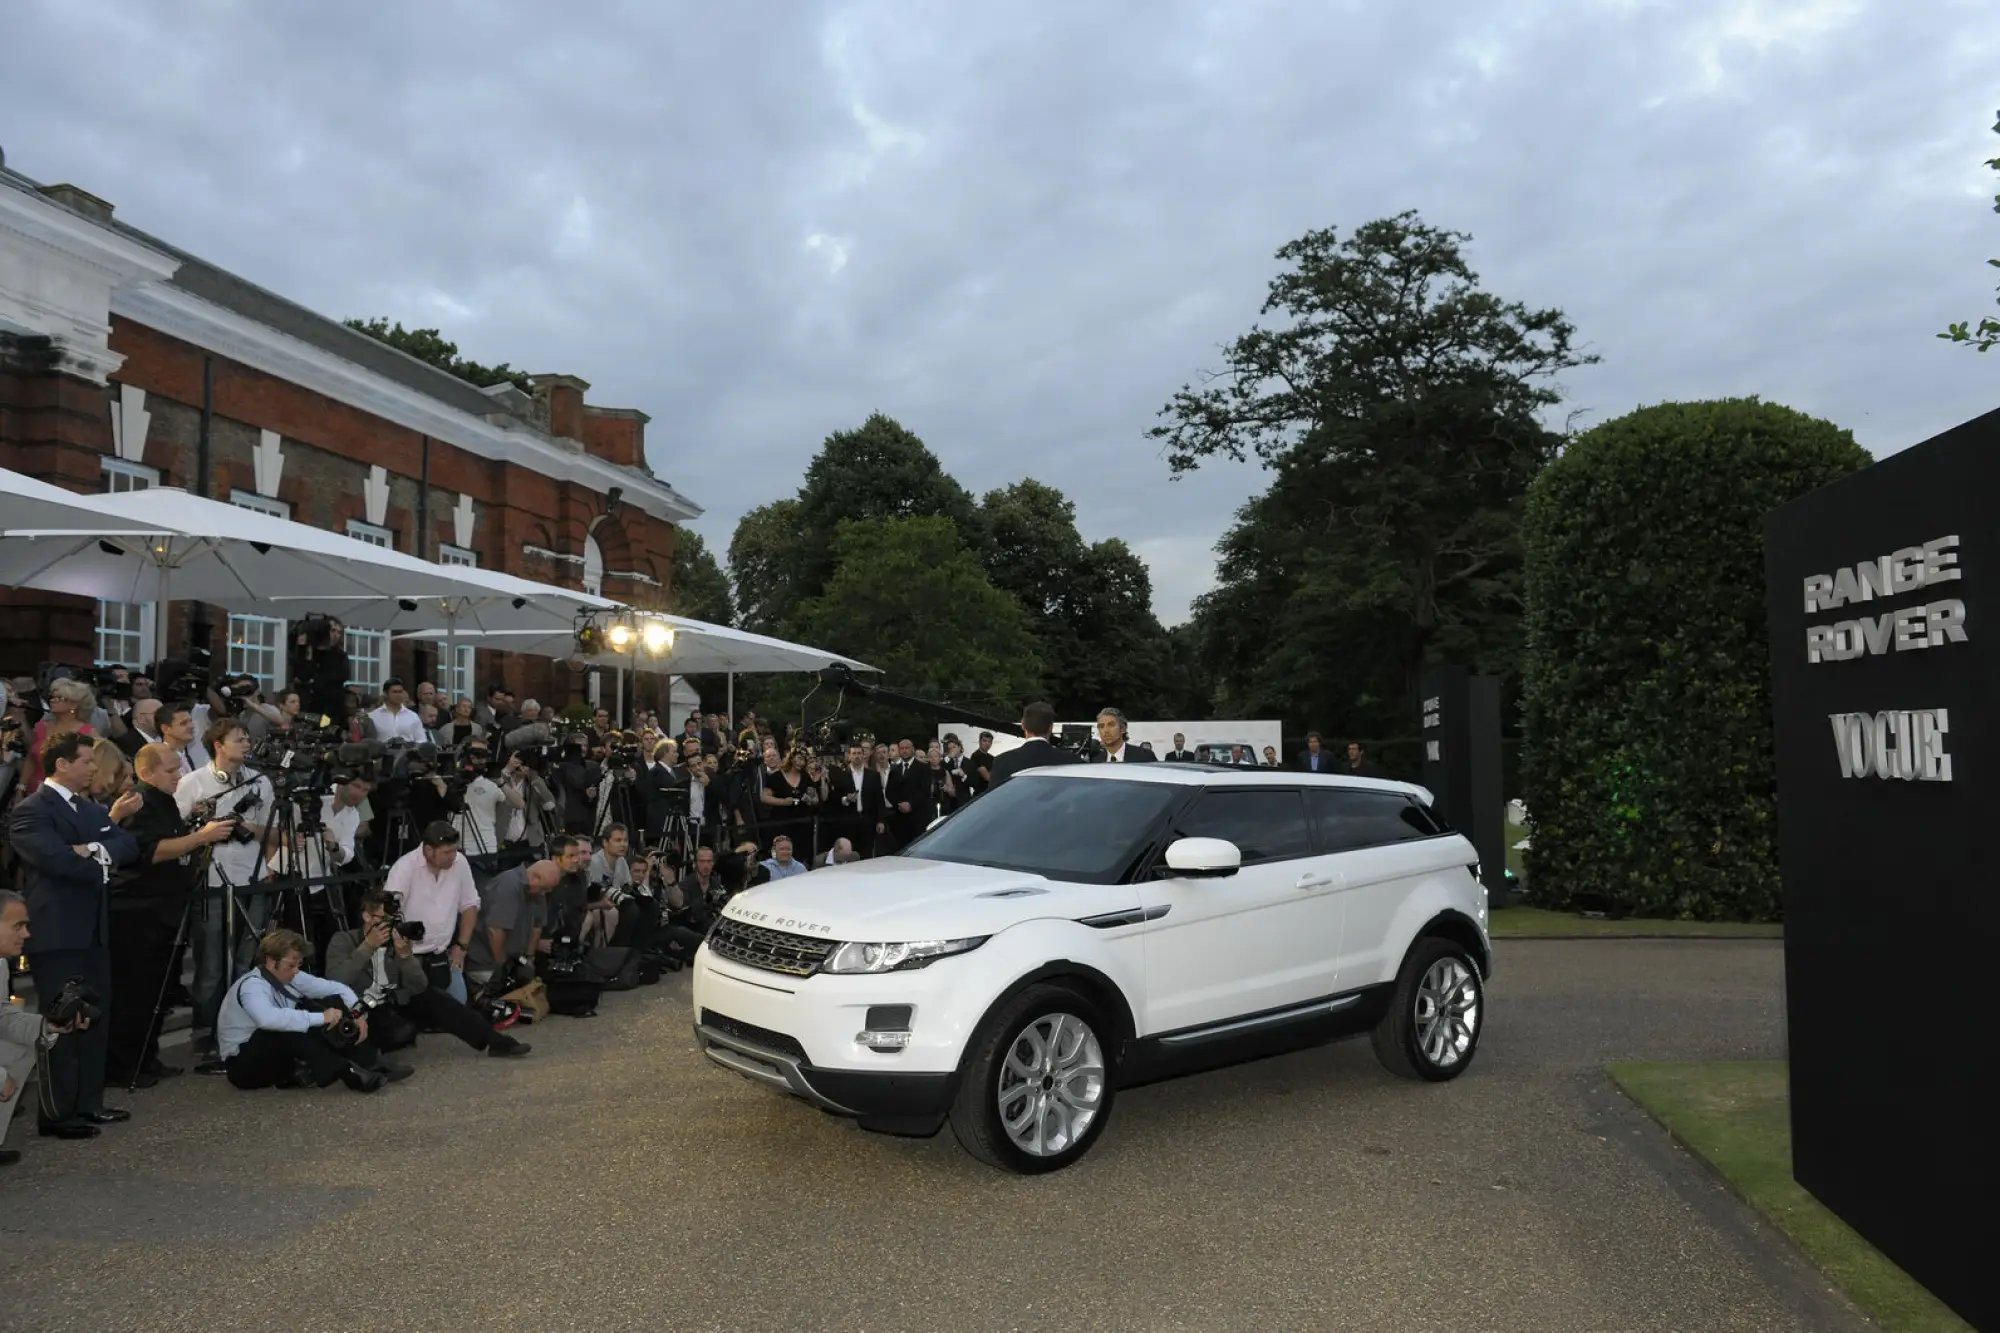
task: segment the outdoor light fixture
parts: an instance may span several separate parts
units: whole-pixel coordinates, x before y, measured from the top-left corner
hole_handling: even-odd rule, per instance
[[[674,628],[666,619],[656,614],[629,609],[606,612],[587,612],[579,616],[574,633],[576,652],[579,657],[590,657],[602,654],[635,655],[642,651],[648,656],[659,657],[671,652],[675,639]]]

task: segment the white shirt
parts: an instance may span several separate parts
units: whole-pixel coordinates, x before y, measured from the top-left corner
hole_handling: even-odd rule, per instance
[[[457,941],[458,918],[467,908],[477,911],[480,902],[469,864],[463,853],[455,856],[451,867],[441,875],[432,871],[424,858],[424,848],[420,845],[397,860],[390,870],[383,888],[401,896],[404,919],[424,922],[424,938],[413,942],[413,952],[420,954],[446,953]]]
[[[1115,751],[1111,751],[1107,750],[1107,762],[1118,763],[1128,762],[1125,758],[1126,745],[1122,745]]]
[[[331,835],[337,849],[330,853],[321,837],[300,835],[301,853],[297,870],[312,880],[340,874],[340,868],[355,856],[355,841],[361,821],[361,808],[357,806],[339,806],[333,794],[322,796],[321,821],[327,834]],[[324,892],[325,885],[312,883],[308,890],[313,893]]]
[[[51,778],[45,780],[43,785],[54,790],[68,804],[74,807],[77,799],[77,794],[69,790]]]
[[[273,818],[274,792],[268,780],[243,768],[233,780],[206,764],[182,778],[175,792],[176,803],[184,820],[190,818],[197,804],[214,801],[214,818],[226,817],[257,794],[260,804],[244,814],[244,824],[262,826]],[[212,886],[221,886],[225,873],[231,885],[243,886],[260,880],[264,867],[259,840],[244,842],[229,840],[212,845],[208,883]]]
[[[482,775],[469,782],[464,795],[465,811],[452,817],[460,834],[462,854],[483,856],[498,853],[501,845],[497,835],[498,817],[505,800],[502,788],[489,777]]]
[[[376,739],[386,743],[399,740],[414,743],[423,743],[429,739],[416,710],[407,707],[391,712],[385,704],[374,709],[368,714]]]

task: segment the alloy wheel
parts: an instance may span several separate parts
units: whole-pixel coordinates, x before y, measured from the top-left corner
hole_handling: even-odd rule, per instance
[[[1011,1142],[1022,1152],[1035,1157],[1051,1157],[1065,1152],[1081,1140],[1101,1110],[1106,1092],[1105,1061],[1100,1043],[1089,1025],[1070,1013],[1048,1013],[1035,1018],[1016,1036],[998,1073],[997,1099],[1000,1119]]]
[[[1428,1062],[1440,1069],[1451,1069],[1466,1057],[1476,1037],[1481,1016],[1481,1001],[1476,977],[1460,958],[1447,956],[1436,961],[1425,973],[1414,998],[1414,1021],[1416,1045]]]

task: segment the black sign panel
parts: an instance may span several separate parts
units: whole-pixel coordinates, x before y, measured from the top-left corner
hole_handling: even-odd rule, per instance
[[[1985,1273],[2000,1226],[1992,1221],[2000,1088],[2000,767],[2000,411],[1900,453],[1773,512],[1764,525],[1782,865],[1795,1176],[1803,1186],[1978,1328],[2000,1327],[1999,1286]]]
[[[1480,857],[1480,872],[1491,902],[1500,903],[1505,895],[1505,798],[1503,792],[1499,681],[1496,677],[1472,676],[1465,667],[1446,666],[1427,673],[1422,684],[1424,698],[1420,732],[1425,746],[1424,783],[1434,796],[1434,808],[1444,821],[1471,841]]]

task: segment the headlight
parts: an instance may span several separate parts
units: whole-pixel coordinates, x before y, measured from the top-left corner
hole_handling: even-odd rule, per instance
[[[875,974],[921,968],[936,959],[970,951],[985,943],[988,938],[983,936],[949,940],[940,940],[899,943],[872,943],[852,942],[840,944],[821,966],[825,972],[837,974]]]

